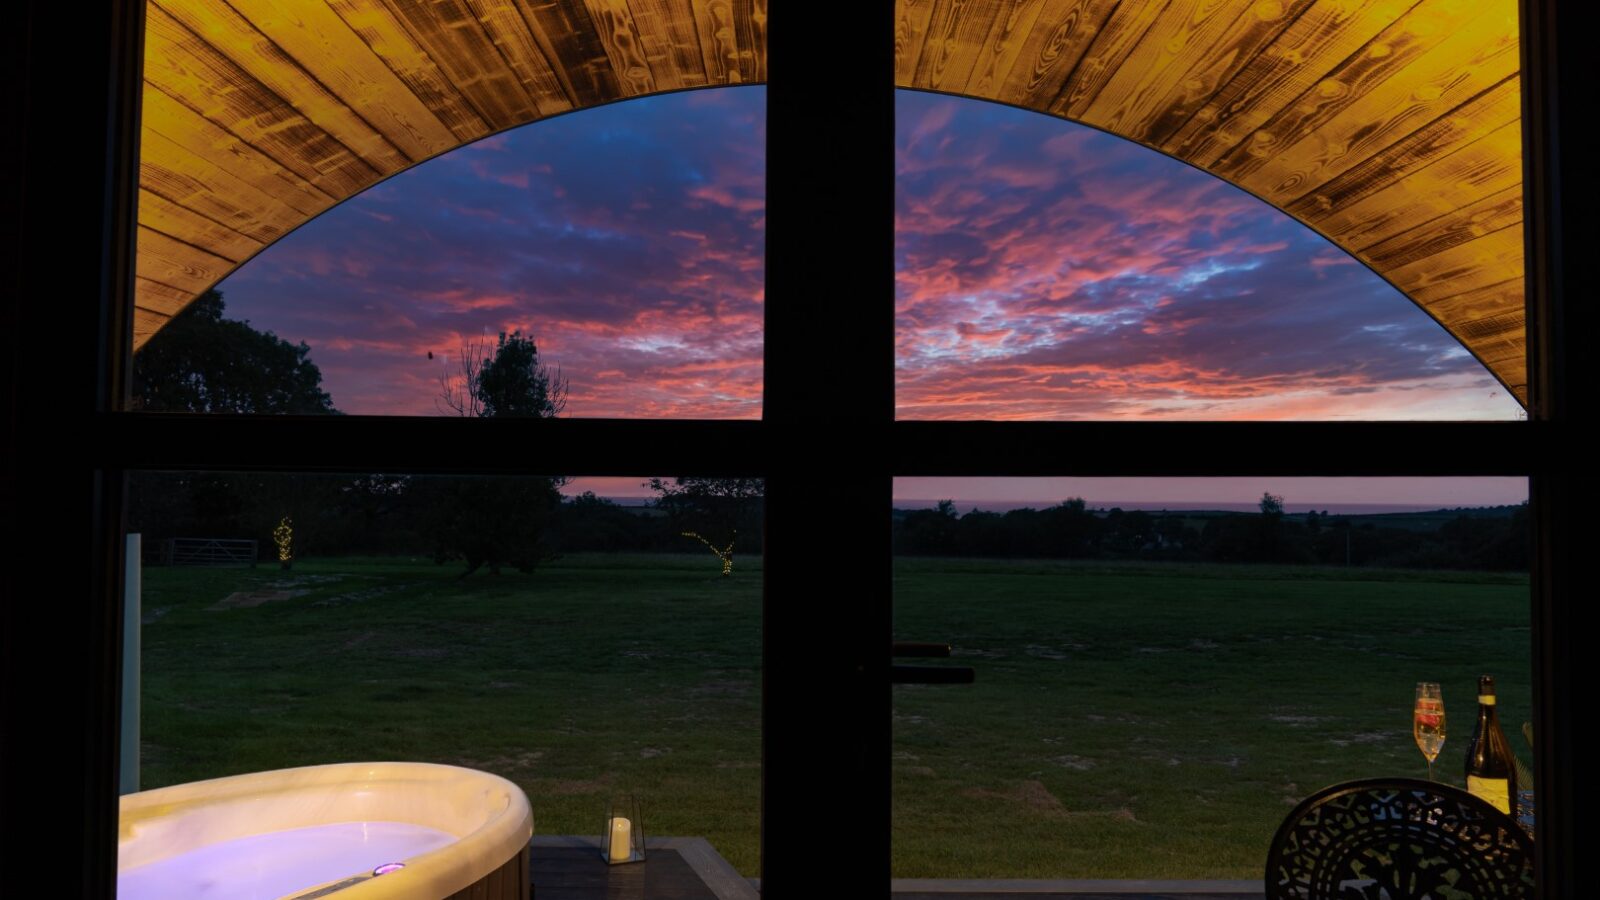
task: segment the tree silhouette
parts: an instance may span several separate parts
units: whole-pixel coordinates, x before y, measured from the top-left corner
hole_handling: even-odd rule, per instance
[[[1259,508],[1262,515],[1269,517],[1281,517],[1284,513],[1284,498],[1280,495],[1275,495],[1269,492],[1264,492],[1259,503]]]
[[[558,369],[553,373],[539,360],[537,347],[533,339],[515,331],[501,334],[491,348],[486,339],[465,341],[458,350],[454,367],[441,371],[436,406],[448,414],[472,417],[519,417],[552,418],[565,410],[569,385]]]
[[[132,408],[150,411],[257,414],[330,414],[338,412],[321,386],[321,372],[309,358],[310,347],[305,343],[291,344],[270,332],[258,331],[247,322],[224,318],[225,307],[222,292],[210,288],[177,315],[134,356]]]

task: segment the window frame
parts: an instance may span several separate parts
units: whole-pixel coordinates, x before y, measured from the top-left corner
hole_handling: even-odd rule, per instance
[[[6,219],[3,268],[12,288],[1,322],[6,390],[5,543],[19,564],[6,567],[0,637],[0,811],[34,836],[6,849],[28,857],[0,873],[65,872],[58,896],[114,896],[121,652],[123,482],[127,471],[148,468],[450,472],[661,472],[763,476],[768,481],[763,630],[762,878],[766,897],[828,896],[843,884],[888,886],[890,837],[891,486],[894,475],[1528,475],[1535,544],[1532,593],[1541,883],[1545,897],[1575,897],[1575,621],[1600,493],[1576,451],[1577,427],[1594,405],[1589,378],[1568,363],[1595,312],[1563,298],[1593,280],[1563,248],[1563,227],[1580,209],[1575,165],[1562,166],[1578,125],[1553,114],[1560,98],[1572,109],[1587,108],[1578,28],[1558,55],[1557,0],[1522,0],[1530,421],[1513,423],[903,422],[894,421],[893,211],[894,3],[856,11],[860,27],[840,28],[833,6],[785,5],[769,37],[765,409],[761,421],[478,420],[372,417],[196,417],[121,412],[129,367],[143,3],[96,0],[91,5],[31,3],[14,14],[10,111],[23,126],[6,171],[26,172],[11,193],[19,214]],[[63,575],[61,597],[34,604],[22,561]],[[76,256],[66,268],[35,265],[65,247]],[[832,830],[823,848],[814,830],[819,803]],[[26,335],[93,335],[68,347]],[[52,396],[42,396],[37,373],[52,374]],[[53,294],[90,301],[28,303]],[[62,80],[61,59],[79,70]]]

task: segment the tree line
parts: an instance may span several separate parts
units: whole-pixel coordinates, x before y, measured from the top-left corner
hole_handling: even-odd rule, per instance
[[[1009,558],[1196,561],[1524,571],[1529,567],[1530,536],[1526,505],[1507,510],[1465,512],[1410,523],[1403,517],[1329,515],[1326,511],[1286,516],[1281,497],[1267,493],[1254,513],[1201,513],[1089,508],[1082,498],[1072,498],[1053,506],[996,512],[974,510],[960,515],[952,501],[941,501],[935,509],[897,510],[894,517],[894,550],[901,555]]]
[[[284,516],[293,522],[295,558],[354,556],[413,556],[461,566],[463,577],[478,571],[529,570],[564,554],[586,552],[708,553],[703,543],[684,535],[692,533],[744,557],[761,553],[761,483],[754,479],[651,479],[656,494],[642,506],[624,506],[588,492],[564,498],[559,490],[567,479],[545,477],[358,475],[311,473],[139,472],[129,477],[128,530],[141,533],[151,555],[168,538],[258,539],[260,561],[272,559],[271,531]]]

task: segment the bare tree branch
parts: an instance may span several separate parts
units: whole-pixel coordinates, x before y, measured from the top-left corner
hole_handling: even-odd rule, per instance
[[[444,363],[438,377],[439,393],[435,398],[435,406],[442,414],[477,418],[482,412],[479,378],[486,358],[487,337],[466,340],[457,351],[457,360],[453,369],[448,361]]]

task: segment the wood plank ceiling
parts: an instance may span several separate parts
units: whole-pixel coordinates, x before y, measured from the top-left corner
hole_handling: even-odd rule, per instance
[[[897,84],[994,100],[1091,125],[1173,155],[1249,191],[1307,224],[1376,270],[1439,321],[1526,402],[1516,0],[897,0]],[[766,0],[148,0],[135,346],[141,345],[192,298],[305,220],[389,175],[487,134],[570,110],[674,89],[765,81]]]

